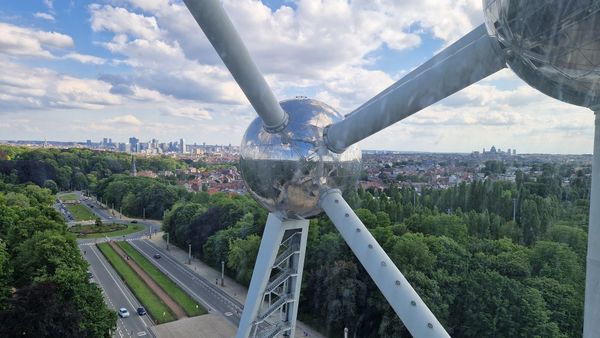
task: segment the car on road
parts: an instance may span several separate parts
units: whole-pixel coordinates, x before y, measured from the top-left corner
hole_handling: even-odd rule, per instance
[[[156,259],[160,259],[161,257],[162,256],[158,253],[156,253],[152,256]]]
[[[146,314],[146,311],[144,307],[138,307],[137,310],[137,314],[140,316],[142,316]]]
[[[139,222],[137,220],[133,220],[129,223],[136,224]]]
[[[120,308],[118,312],[118,315],[122,318],[126,318],[130,316],[130,315],[127,309],[125,308]]]

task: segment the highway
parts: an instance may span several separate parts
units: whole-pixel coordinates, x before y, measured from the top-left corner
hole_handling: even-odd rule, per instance
[[[109,307],[116,311],[121,307],[127,308],[130,313],[130,318],[120,318],[117,322],[117,329],[113,336],[118,338],[133,337],[154,337],[148,327],[154,325],[148,316],[138,316],[136,312],[137,307],[141,306],[139,301],[122,281],[116,272],[106,260],[94,243],[107,240],[104,238],[91,238],[89,239],[78,239],[77,242],[83,257],[87,260],[90,265],[90,270],[93,275],[93,281],[97,283],[102,289],[105,300]],[[101,209],[99,205],[94,201],[90,199],[86,200],[82,200],[82,196],[79,191],[79,198],[82,203],[97,215],[105,222],[111,222],[125,224],[131,223],[129,220],[124,220],[114,219],[106,209]],[[153,230],[158,229],[157,225],[149,222],[138,220],[139,224],[146,226],[142,231],[119,237],[114,239],[124,239],[139,238]],[[95,206],[91,209],[89,204]]]
[[[105,300],[109,307],[116,310],[121,307],[127,308],[130,313],[130,318],[120,318],[117,322],[117,329],[114,336],[119,338],[132,337],[154,337],[149,328],[153,324],[147,316],[141,316],[137,315],[136,310],[140,305],[136,298],[121,280],[117,273],[104,258],[98,248],[92,244],[80,244],[79,247],[84,257],[90,264],[90,270],[93,275],[93,281],[97,283],[102,289]]]
[[[210,281],[190,270],[187,266],[171,257],[168,251],[164,250],[145,240],[139,239],[135,239],[128,242],[157,266],[161,271],[167,275],[195,299],[212,312],[216,312],[221,314],[237,327],[239,322],[243,306],[239,302],[217,287],[214,286],[214,281]],[[163,258],[157,259],[153,258],[154,253],[160,253]]]

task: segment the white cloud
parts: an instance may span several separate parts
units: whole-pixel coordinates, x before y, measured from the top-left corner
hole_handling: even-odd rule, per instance
[[[54,0],[43,0],[44,4],[50,9],[52,10],[54,8],[53,3]]]
[[[4,67],[0,75],[0,112],[63,108],[100,109],[107,106],[116,105],[122,102],[121,98],[109,92],[111,86],[102,81],[79,78],[60,74],[50,69],[25,66],[0,58]]]
[[[378,2],[362,1],[349,2],[345,0],[325,1],[300,0],[296,2],[296,10],[284,5],[274,11],[259,1],[241,0],[224,0],[224,6],[256,61],[277,92],[283,92],[295,87],[301,95],[302,88],[319,87],[320,97],[331,97],[342,112],[354,108],[391,83],[390,75],[377,70],[368,70],[363,66],[369,63],[368,54],[386,44],[390,49],[405,50],[421,44],[421,34],[426,31],[442,39],[454,39],[472,28],[480,18],[481,6],[477,1],[382,1]],[[109,51],[126,57],[125,62],[135,67],[137,72],[128,78],[131,83],[183,99],[194,99],[208,102],[237,103],[246,102],[184,4],[161,1],[122,0],[112,4],[128,4],[143,11],[143,15],[125,7],[90,5],[92,29],[113,32],[114,38],[105,44]]]
[[[54,16],[48,13],[41,12],[37,12],[33,14],[34,17],[42,19],[49,21],[54,22],[55,20]]]
[[[49,58],[55,57],[50,50],[67,48],[73,46],[73,41],[71,37],[62,33],[41,31],[21,27],[5,23],[0,22],[0,54],[15,56],[27,56]]]
[[[146,39],[153,39],[158,37],[160,33],[155,17],[147,17],[143,15],[130,12],[123,8],[113,7],[109,5],[102,6],[97,4],[91,4],[90,9],[92,14],[91,21],[91,26],[94,31],[109,31],[118,34],[128,34]]]
[[[211,120],[212,118],[211,114],[206,110],[194,107],[180,107],[178,108],[170,107],[163,108],[163,112],[168,115],[179,117],[187,118],[198,121]]]
[[[64,59],[69,59],[77,61],[81,63],[85,63],[99,65],[106,63],[106,60],[102,58],[91,55],[89,55],[77,53],[71,52],[73,53],[68,53],[63,56]]]
[[[139,126],[143,123],[136,117],[130,114],[127,115],[119,116],[112,118],[104,120],[103,122],[108,124],[117,125]]]

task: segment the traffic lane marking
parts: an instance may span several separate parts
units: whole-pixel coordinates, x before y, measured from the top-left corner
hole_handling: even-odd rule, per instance
[[[212,284],[204,281],[202,276],[197,276],[186,268],[181,266],[181,263],[165,254],[168,261],[172,263],[171,267],[175,268],[191,279],[192,284],[198,282],[196,286],[201,288],[202,290],[210,293],[216,302],[220,302],[225,309],[226,310],[219,310],[216,303],[212,303],[214,306],[210,306],[222,314],[231,308],[237,315],[230,317],[225,316],[236,326],[241,318],[242,307],[223,296],[223,292],[220,290],[215,290]],[[143,240],[139,240],[143,245],[147,246],[146,250],[151,250],[156,251],[157,249],[162,252],[162,250],[154,247],[153,245]],[[154,260],[152,260],[154,264],[163,270],[169,276],[176,280],[176,278],[173,273],[167,273],[167,269]],[[149,257],[150,254],[143,249],[140,251],[145,255]],[[134,246],[140,248],[137,242],[130,241]],[[182,286],[187,288],[187,285],[178,280],[177,280]],[[191,291],[201,299],[195,292]],[[208,301],[207,304],[211,304]]]
[[[130,295],[126,293],[122,287],[121,287],[117,281],[117,280],[103,261],[99,256],[96,250],[99,250],[95,247],[91,247],[94,254],[100,263],[114,282],[132,308],[132,310],[136,308],[130,298]],[[142,317],[138,316],[138,318],[142,323],[145,327],[152,326],[152,324],[148,325]]]

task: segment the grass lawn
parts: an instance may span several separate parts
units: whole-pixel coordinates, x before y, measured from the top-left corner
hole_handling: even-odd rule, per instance
[[[77,194],[73,193],[68,193],[64,194],[61,194],[57,195],[58,198],[64,202],[76,201],[80,198],[79,197]]]
[[[145,308],[151,317],[160,324],[176,320],[175,316],[168,307],[127,264],[120,255],[119,255],[112,249],[108,243],[100,243],[98,247],[113,267],[118,273]],[[133,314],[136,309],[130,309]]]
[[[104,224],[100,227],[98,227],[94,224],[95,225],[77,225],[70,228],[69,227],[69,231],[76,233],[78,238],[98,238],[107,236],[112,237],[122,236],[141,231],[144,229],[144,226],[140,224],[116,224]]]
[[[66,207],[73,216],[75,220],[76,221],[80,221],[95,220],[97,216],[92,212],[85,206],[81,204],[65,204]]]
[[[128,243],[121,241],[117,243],[150,277],[168,294],[183,308],[189,317],[201,315],[207,313],[206,309],[192,298],[169,278],[139,252]]]

